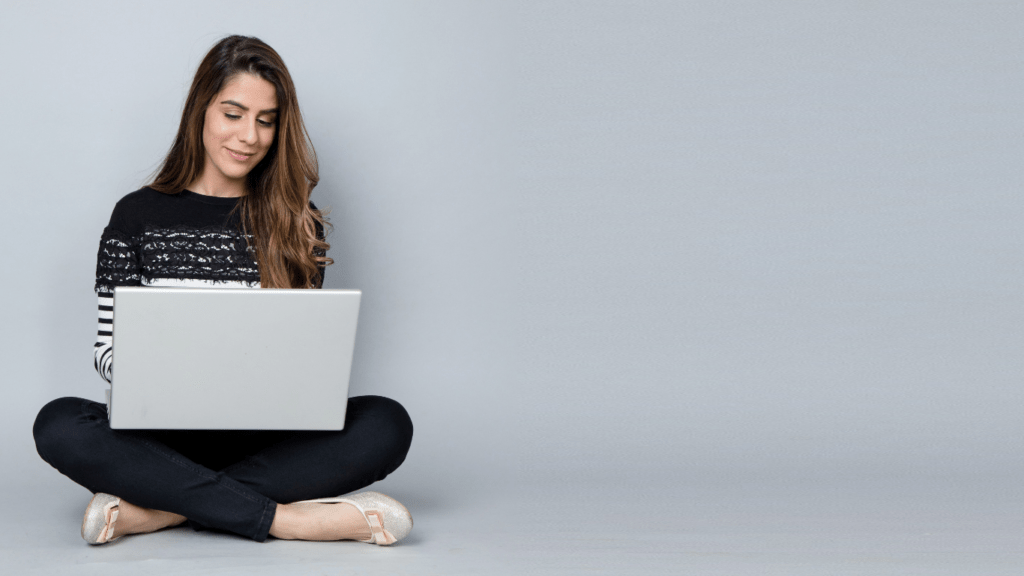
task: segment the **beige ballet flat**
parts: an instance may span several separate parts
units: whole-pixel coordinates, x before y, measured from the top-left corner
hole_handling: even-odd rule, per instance
[[[112,537],[119,511],[120,498],[104,493],[96,493],[87,507],[83,521],[81,532],[83,538],[91,545],[104,544],[120,537]]]
[[[370,539],[360,541],[380,545],[391,545],[407,536],[414,524],[411,515],[404,505],[392,498],[381,493],[369,491],[345,497],[336,497],[308,500],[298,503],[345,503],[353,505],[364,517],[368,522],[371,532]]]

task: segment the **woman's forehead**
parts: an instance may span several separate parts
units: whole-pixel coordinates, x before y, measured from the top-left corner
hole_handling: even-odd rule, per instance
[[[260,113],[267,112],[276,112],[278,107],[276,89],[273,84],[261,77],[247,73],[241,73],[233,76],[227,80],[221,90],[214,99],[214,104],[224,104],[237,106],[247,110],[254,110]]]

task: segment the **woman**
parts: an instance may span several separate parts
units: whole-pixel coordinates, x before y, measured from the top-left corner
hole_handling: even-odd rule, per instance
[[[301,117],[292,80],[278,53],[257,38],[231,36],[217,43],[200,63],[185,105],[177,137],[153,183],[120,199],[102,236],[98,256],[96,289],[99,300],[99,334],[95,349],[95,368],[108,383],[112,374],[113,289],[117,286],[175,286],[319,288],[327,265],[324,218],[308,198],[318,180],[316,159]],[[401,405],[387,398],[368,396],[350,398],[343,432],[168,431],[111,431],[103,404],[77,398],[60,398],[42,408],[33,427],[37,450],[45,461],[95,494],[86,511],[81,534],[90,544],[102,544],[124,535],[150,532],[188,521],[194,528],[227,530],[262,542],[269,535],[284,539],[327,540],[355,539],[387,546],[406,536],[413,523],[408,511],[398,502],[374,491],[343,498],[324,498],[353,491],[385,477],[403,462],[411,441],[413,425]]]

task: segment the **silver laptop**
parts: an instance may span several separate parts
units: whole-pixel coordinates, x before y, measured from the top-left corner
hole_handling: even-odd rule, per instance
[[[308,430],[339,430],[343,429],[361,291],[355,290],[310,290],[117,287],[114,294],[115,321],[113,335],[114,365],[108,407],[112,429]]]

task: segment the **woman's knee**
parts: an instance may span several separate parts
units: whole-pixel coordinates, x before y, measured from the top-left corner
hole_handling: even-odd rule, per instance
[[[38,454],[51,465],[57,466],[56,460],[60,459],[60,455],[68,450],[69,444],[73,442],[77,436],[74,432],[76,422],[81,416],[83,399],[71,397],[67,397],[54,400],[46,404],[39,412],[33,426],[33,434]]]
[[[399,402],[382,396],[363,396],[350,399],[352,403],[350,408],[355,408],[360,420],[365,420],[374,430],[374,435],[383,444],[381,448],[395,455],[401,463],[410,447],[413,435],[413,424],[407,411]]]

